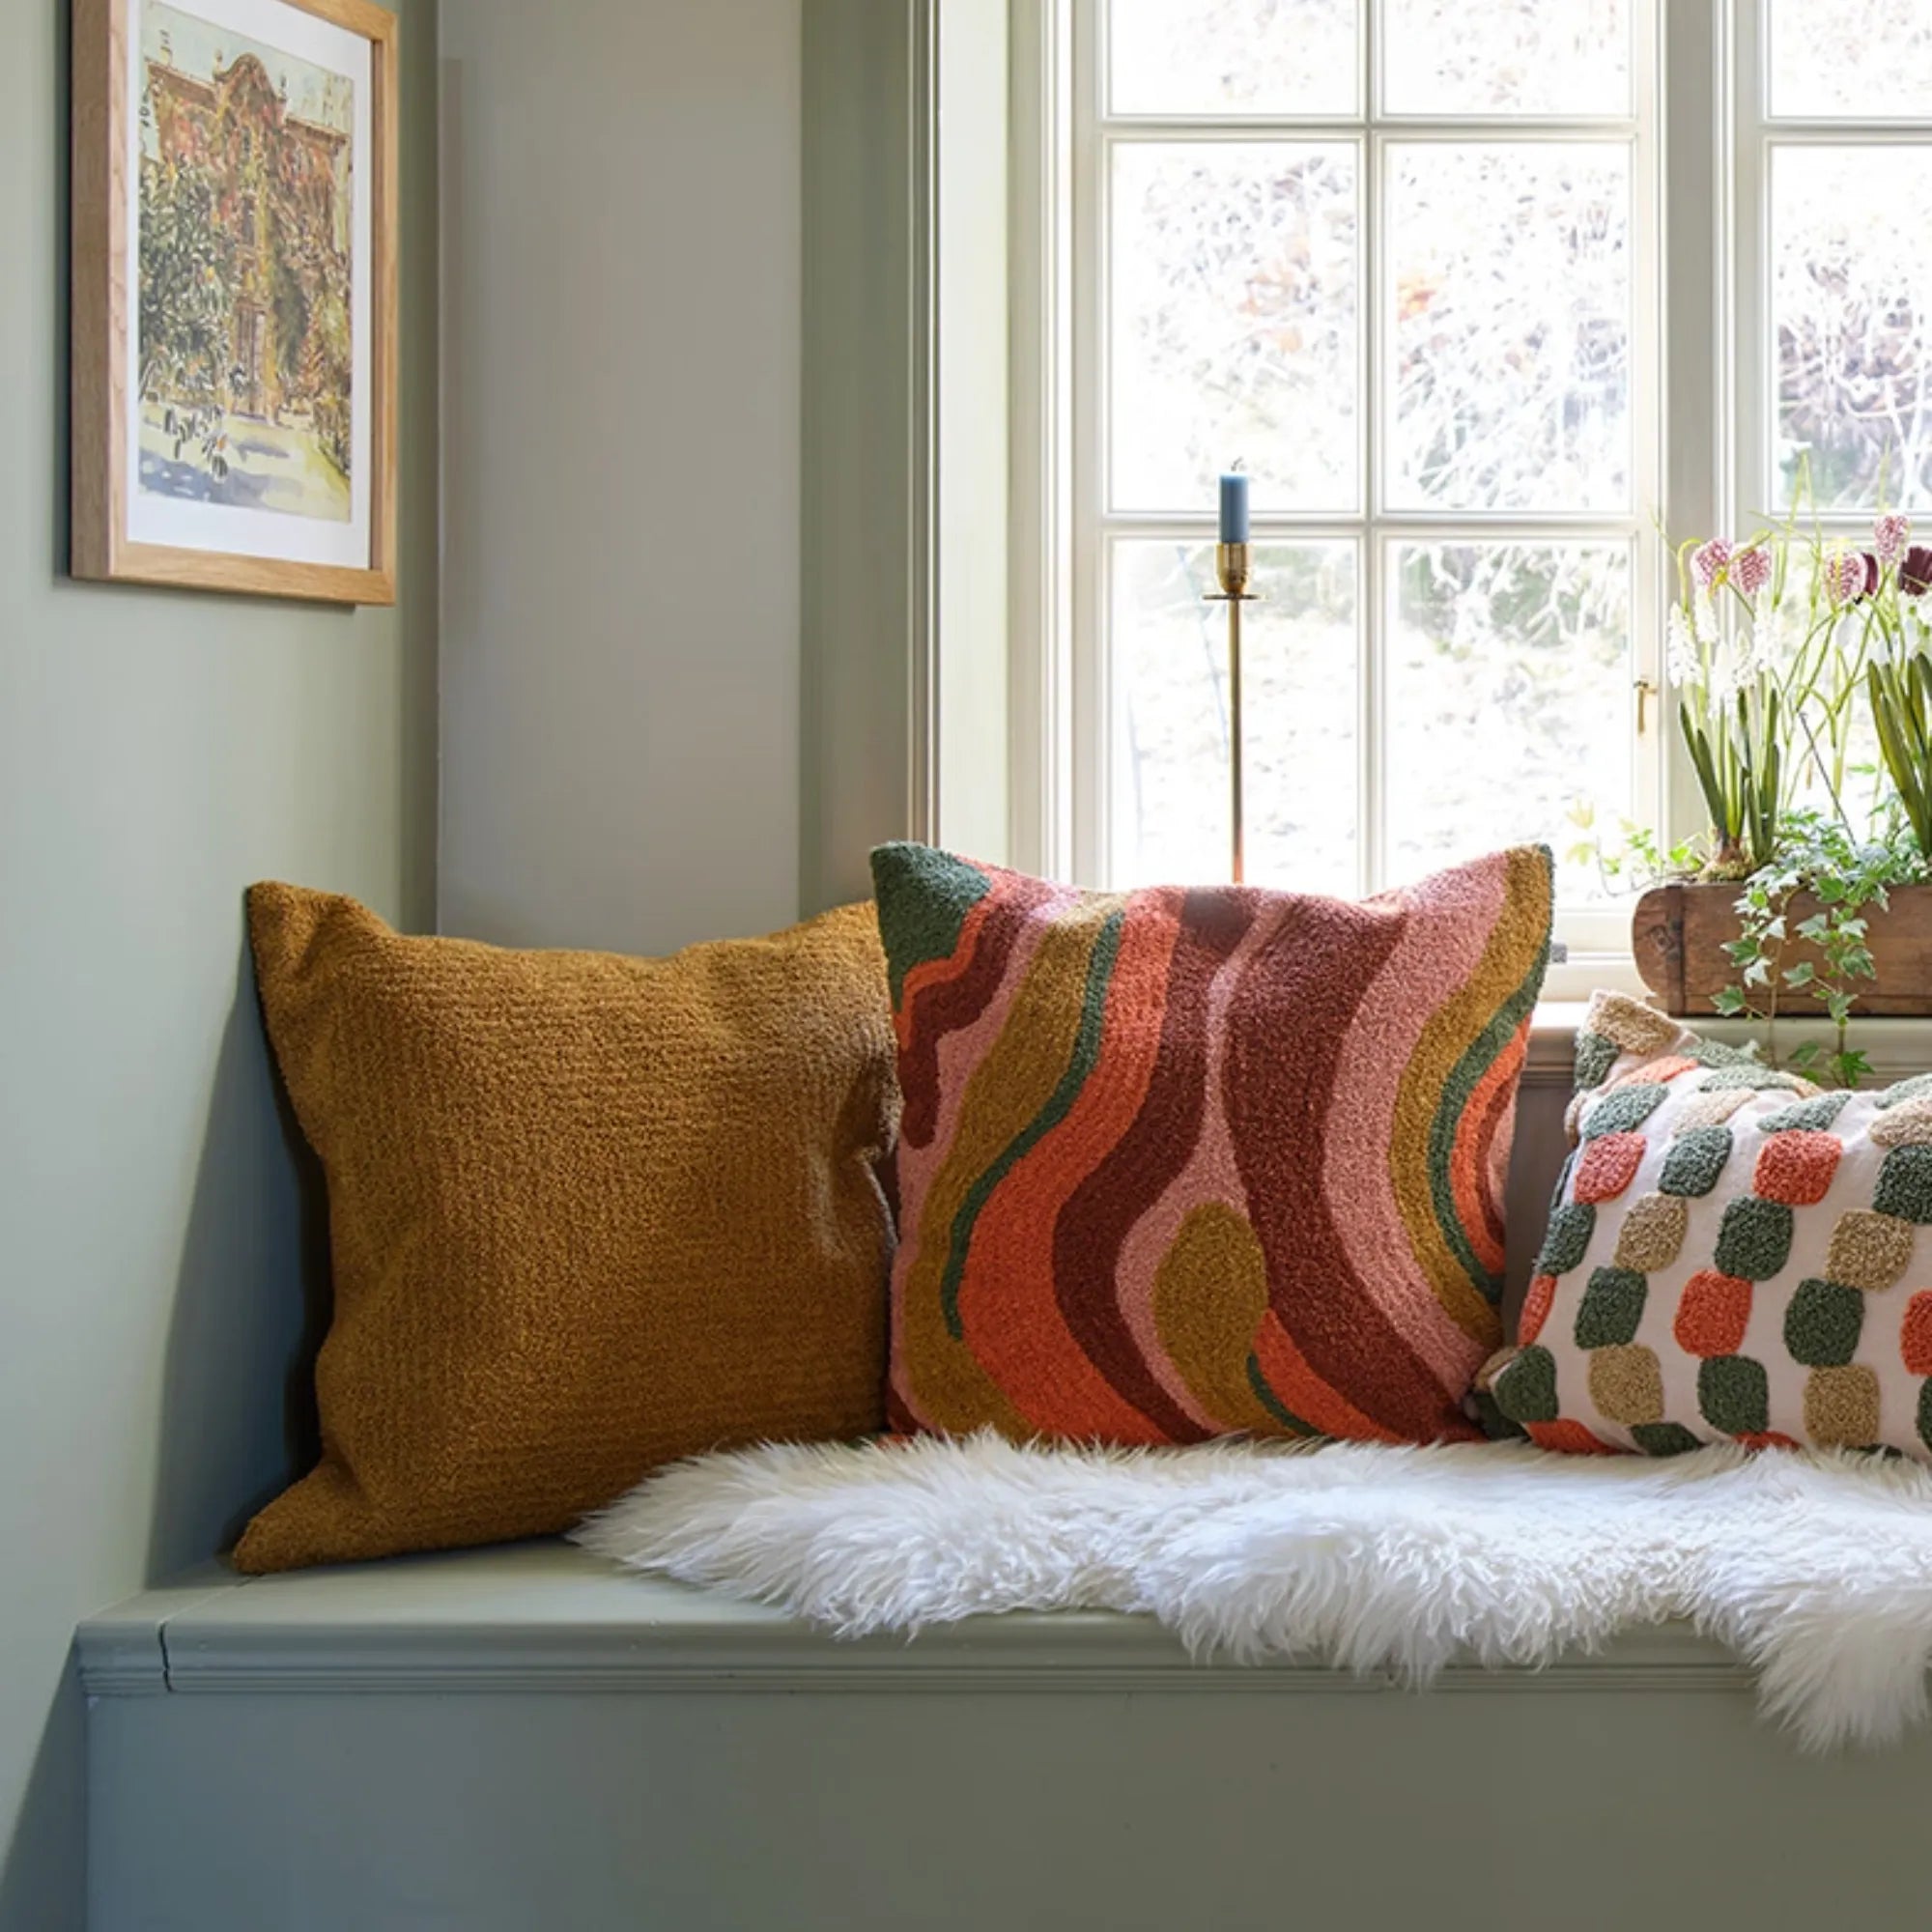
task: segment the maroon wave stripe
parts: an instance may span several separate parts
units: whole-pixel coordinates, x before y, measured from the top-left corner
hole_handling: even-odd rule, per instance
[[[902,1100],[900,1141],[915,1149],[929,1145],[937,1125],[941,1096],[938,1058],[942,1039],[979,1020],[1000,988],[1014,946],[1026,927],[1031,912],[1051,895],[1051,887],[1016,874],[991,870],[992,888],[974,939],[972,959],[963,973],[916,991],[902,1036],[911,1041],[898,1055]]]
[[[1403,936],[1410,914],[1394,906],[1359,907],[1311,900],[1247,961],[1230,1002],[1225,1104],[1250,1218],[1265,1257],[1271,1308],[1314,1373],[1368,1416],[1411,1440],[1431,1440],[1448,1426],[1443,1389],[1371,1299],[1340,1238],[1324,1189],[1322,1149],[1343,1041],[1362,999]],[[1293,1040],[1282,1039],[1283,1013],[1293,1014]],[[1361,1158],[1380,1158],[1378,1150],[1364,1148]]]
[[[1191,1159],[1202,1134],[1209,1059],[1208,1008],[1214,979],[1252,925],[1256,908],[1226,889],[1189,893],[1179,910],[1180,924],[1164,989],[1160,1038],[1147,1099],[1119,1140],[1066,1201],[1053,1230],[1055,1294],[1069,1332],[1111,1386],[1174,1442],[1198,1441],[1215,1433],[1191,1420],[1149,1370],[1119,1301],[1117,1276],[1122,1249],[1131,1229]]]

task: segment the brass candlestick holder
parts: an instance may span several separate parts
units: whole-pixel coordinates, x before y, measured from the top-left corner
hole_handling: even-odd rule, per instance
[[[1210,593],[1206,601],[1225,603],[1228,607],[1231,797],[1231,867],[1233,883],[1244,884],[1244,745],[1242,677],[1242,606],[1260,598],[1248,589],[1252,573],[1251,545],[1217,543],[1215,560],[1220,593]]]

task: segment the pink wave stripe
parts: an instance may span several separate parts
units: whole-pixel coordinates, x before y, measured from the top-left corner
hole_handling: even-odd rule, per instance
[[[1192,1421],[1218,1432],[1226,1427],[1225,1419],[1210,1416],[1199,1407],[1159,1340],[1153,1309],[1154,1276],[1189,1211],[1198,1207],[1221,1202],[1249,1218],[1224,1105],[1224,1074],[1227,1053],[1227,1011],[1233,991],[1253,954],[1270,942],[1293,909],[1284,904],[1259,916],[1215,976],[1208,1002],[1207,1041],[1209,1055],[1205,1110],[1200,1134],[1186,1164],[1126,1234],[1117,1270],[1123,1316],[1139,1350],[1154,1378]]]
[[[1410,894],[1411,917],[1403,937],[1368,989],[1344,1038],[1325,1134],[1324,1191],[1340,1209],[1334,1216],[1338,1236],[1366,1294],[1447,1388],[1460,1390],[1467,1378],[1471,1340],[1415,1271],[1412,1246],[1386,1162],[1364,1162],[1359,1150],[1391,1147],[1400,1085],[1427,1023],[1443,1001],[1468,980],[1480,962],[1508,900],[1508,867],[1499,861],[1482,870],[1443,874]]]

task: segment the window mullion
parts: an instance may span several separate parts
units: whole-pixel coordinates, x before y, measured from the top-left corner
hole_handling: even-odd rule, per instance
[[[1364,99],[1368,120],[1361,163],[1358,242],[1358,332],[1361,490],[1366,515],[1357,562],[1357,857],[1359,889],[1365,895],[1379,891],[1387,874],[1383,772],[1386,758],[1384,553],[1377,528],[1382,507],[1387,349],[1381,298],[1386,268],[1384,245],[1383,144],[1377,131],[1383,103],[1381,9],[1372,0],[1364,0]]]

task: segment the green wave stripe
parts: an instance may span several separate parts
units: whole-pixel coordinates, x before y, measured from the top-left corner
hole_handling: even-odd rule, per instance
[[[940,1289],[941,1303],[949,1334],[956,1342],[964,1339],[957,1299],[976,1221],[998,1185],[1034,1148],[1065,1119],[1098,1060],[1103,1031],[1106,998],[1119,954],[1124,921],[1124,909],[1112,913],[1099,931],[1090,958],[1081,1015],[1068,1065],[1039,1111],[974,1182],[951,1227],[948,1259]]]
[[[1316,1436],[1321,1433],[1288,1408],[1281,1401],[1267,1379],[1257,1355],[1251,1352],[1247,1361],[1247,1380],[1256,1398],[1274,1419],[1285,1427],[1304,1436]]]
[[[1533,1007],[1547,971],[1549,948],[1546,941],[1522,980],[1460,1060],[1444,1088],[1430,1131],[1429,1169],[1432,1205],[1436,1222],[1449,1248],[1470,1281],[1492,1306],[1500,1303],[1505,1279],[1482,1266],[1456,1210],[1451,1173],[1452,1147],[1464,1111],[1477,1087]]]

